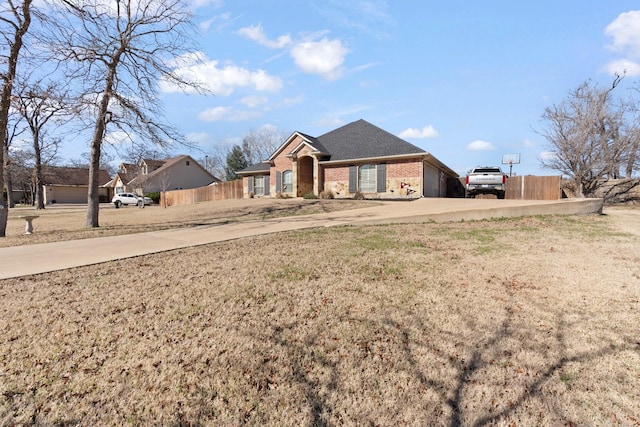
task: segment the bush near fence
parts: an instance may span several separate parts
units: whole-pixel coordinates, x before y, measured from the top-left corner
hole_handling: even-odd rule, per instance
[[[176,206],[193,204],[203,202],[220,200],[243,199],[243,188],[242,179],[231,181],[218,183],[207,186],[192,189],[178,190],[172,190],[161,193],[160,206]]]

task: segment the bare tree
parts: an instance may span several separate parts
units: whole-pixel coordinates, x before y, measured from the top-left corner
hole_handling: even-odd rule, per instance
[[[101,151],[100,169],[108,171],[109,176],[113,176],[117,173],[118,169],[113,163],[115,158],[112,154],[105,150]],[[68,165],[73,167],[80,168],[88,168],[90,161],[90,152],[85,152],[80,154],[80,157],[75,159],[68,159]]]
[[[640,107],[634,102],[629,102],[629,116],[626,121],[625,124],[624,134],[628,140],[627,142],[629,150],[625,167],[625,178],[632,178],[635,171],[640,170]]]
[[[289,136],[288,133],[283,132],[272,126],[267,125],[257,130],[252,130],[243,138],[242,149],[249,165],[253,165],[268,159],[280,145],[284,143],[285,139]]]
[[[34,200],[34,196],[32,182],[32,178],[33,166],[31,162],[32,157],[30,153],[24,150],[18,149],[13,149],[10,153],[10,162],[8,168],[8,175],[10,175],[12,191],[19,190],[22,195],[20,202],[25,203],[33,204]]]
[[[198,87],[192,82],[185,81],[171,67],[171,60],[186,52],[193,43],[191,17],[188,6],[181,0],[156,1],[152,0],[120,0],[114,3],[98,0],[60,0],[61,13],[56,17],[61,35],[55,46],[62,61],[74,61],[76,66],[69,77],[81,85],[82,99],[88,106],[94,118],[93,133],[91,139],[91,154],[86,227],[98,227],[99,200],[98,181],[102,145],[109,126],[113,126],[127,134],[133,134],[159,145],[166,145],[181,139],[172,127],[158,119],[162,112],[158,94],[158,81],[162,79],[183,87]]]
[[[13,0],[5,0],[0,5],[0,32],[3,42],[0,49],[0,77],[2,84],[0,96],[0,141],[5,142],[7,138],[7,126],[13,88],[20,52],[23,46],[23,39],[27,33],[31,24],[31,12],[32,0],[17,1]],[[0,152],[0,165],[3,169],[3,173],[0,173],[0,237],[5,237],[8,214],[7,202],[4,198],[4,172],[5,164],[4,157],[5,151],[3,148]]]
[[[546,125],[543,131],[538,132],[548,140],[550,155],[540,160],[543,166],[560,172],[573,180],[577,197],[592,196],[605,179],[618,178],[621,168],[628,158],[631,140],[625,134],[626,129],[624,123],[627,107],[625,103],[616,103],[611,94],[621,81],[622,77],[617,76],[610,88],[602,88],[588,81],[583,83],[570,93],[566,99],[559,104],[546,108],[542,118]]]
[[[171,185],[171,175],[168,170],[164,170],[159,173],[158,178],[158,183],[162,197],[161,198],[163,201],[163,207],[166,208],[167,206],[167,200],[166,193]]]
[[[16,94],[13,98],[13,104],[26,123],[31,136],[34,169],[33,173],[34,181],[36,209],[45,209],[43,186],[43,167],[52,162],[56,155],[62,139],[58,136],[53,136],[47,131],[54,123],[57,129],[73,117],[72,109],[66,99],[65,91],[61,89],[59,83],[44,83],[40,81],[30,82],[20,81],[16,86]]]
[[[15,204],[12,197],[14,186],[14,178],[17,174],[18,168],[18,163],[12,157],[11,146],[27,129],[20,114],[15,109],[10,108],[8,124],[3,147],[4,162],[3,169],[3,175],[8,198],[8,207],[13,208]]]
[[[198,159],[199,162],[205,165],[205,169],[214,176],[219,179],[224,179],[225,175],[226,160],[229,153],[231,149],[231,147],[225,145],[221,145],[216,147],[212,150],[207,153],[205,159]]]

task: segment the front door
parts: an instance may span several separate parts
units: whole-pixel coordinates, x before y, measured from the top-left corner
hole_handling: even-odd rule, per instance
[[[305,156],[298,159],[297,164],[297,197],[302,197],[309,193],[313,193],[313,184],[314,170],[313,172],[314,165],[313,158]]]

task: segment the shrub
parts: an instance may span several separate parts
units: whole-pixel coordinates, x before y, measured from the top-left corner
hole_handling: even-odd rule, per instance
[[[304,200],[305,199],[317,199],[317,197],[313,192],[309,192],[303,195]]]
[[[146,194],[145,195],[145,196],[151,198],[155,204],[159,204],[160,202],[161,195],[160,192],[151,192]]]

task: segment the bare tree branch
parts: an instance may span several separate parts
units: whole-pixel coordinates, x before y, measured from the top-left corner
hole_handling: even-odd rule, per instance
[[[58,0],[60,13],[56,16],[64,29],[52,47],[60,60],[73,60],[67,75],[80,85],[81,98],[86,102],[90,100],[94,122],[91,149],[90,178],[86,227],[98,227],[98,181],[99,160],[108,125],[112,125],[130,135],[134,135],[160,146],[187,142],[176,130],[162,119],[162,111],[158,94],[158,81],[161,79],[204,92],[196,83],[187,81],[174,72],[170,65],[173,59],[189,51],[195,40],[189,7],[180,0],[157,1],[151,0],[123,0],[113,3],[105,3],[98,0]]]
[[[610,88],[602,89],[588,80],[572,91],[563,102],[547,107],[542,116],[545,126],[539,133],[548,140],[550,155],[540,160],[543,166],[560,172],[573,180],[577,195],[581,197],[594,195],[606,180],[619,178],[621,173],[632,174],[627,162],[637,153],[637,126],[630,126],[629,118],[632,104],[614,100],[611,93],[618,87],[624,76],[616,76]]]

